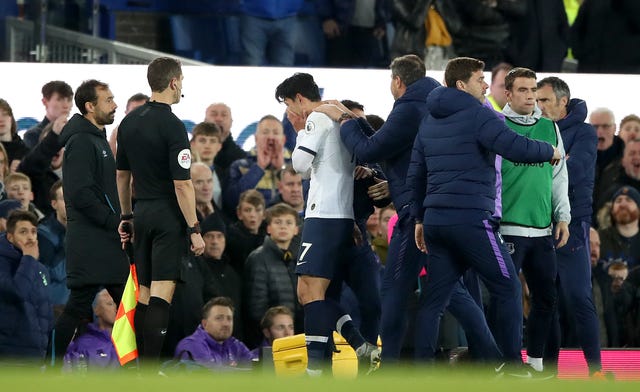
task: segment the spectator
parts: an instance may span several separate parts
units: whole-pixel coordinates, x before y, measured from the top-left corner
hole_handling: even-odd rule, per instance
[[[501,112],[507,102],[505,83],[505,78],[507,74],[513,67],[512,65],[504,62],[502,62],[492,68],[491,75],[490,93],[487,97],[487,99],[491,104],[492,108],[497,112]]]
[[[59,136],[63,128],[67,122],[67,115],[63,114],[57,118],[54,122],[47,124],[40,135],[40,140],[24,158],[20,163],[17,170],[29,176],[33,189],[33,202],[36,207],[46,215],[50,214],[53,210],[50,204],[49,195],[49,191],[52,185],[57,181],[61,179],[62,173],[63,154],[64,150],[59,140]]]
[[[234,325],[234,309],[233,302],[228,297],[216,297],[206,303],[202,311],[202,321],[194,333],[181,341],[176,348],[175,357],[180,359],[189,358],[204,366],[214,369],[218,369],[242,367],[249,367],[254,357],[247,347],[240,341],[232,336]]]
[[[292,33],[296,26],[296,16],[303,4],[303,0],[291,0],[287,1],[273,0],[243,0],[243,13],[240,20],[240,38],[242,46],[243,64],[253,66],[267,65],[282,66],[293,66],[295,57],[294,47],[296,36]]]
[[[333,67],[351,67],[370,68],[375,67],[379,68],[387,66],[388,60],[388,51],[385,38],[386,32],[386,23],[389,19],[384,0],[322,0],[317,2],[318,13],[322,20],[322,27],[326,38],[327,60],[327,65]]]
[[[46,126],[62,116],[68,116],[72,107],[73,90],[65,81],[51,81],[42,86],[42,102],[46,111],[44,119],[39,123],[27,130],[24,136],[24,144],[30,149],[34,148],[39,141],[41,133]]]
[[[263,243],[266,232],[264,222],[265,200],[261,193],[253,189],[243,192],[240,196],[237,211],[238,222],[231,224],[228,231],[228,240],[226,252],[231,261],[232,265],[239,275],[242,276],[245,261],[251,252]]]
[[[209,215],[213,213],[221,213],[219,208],[214,204],[213,197],[214,188],[212,172],[207,165],[201,162],[193,162],[190,169],[191,175],[191,179],[194,185],[195,198],[196,204],[196,212],[198,216],[198,221],[201,222]]]
[[[300,216],[304,215],[305,200],[303,194],[303,183],[302,176],[294,170],[290,164],[288,164],[278,172],[278,194],[272,202],[272,206],[279,203],[285,203],[294,208]]]
[[[70,291],[67,287],[66,272],[66,260],[65,243],[67,220],[65,204],[63,193],[62,183],[60,179],[51,187],[49,195],[50,203],[54,212],[45,217],[38,225],[38,237],[40,261],[48,270],[50,278],[49,284],[50,300],[53,306],[54,316],[56,319],[62,312],[68,300]]]
[[[30,358],[36,360],[43,360],[46,351],[49,333],[53,326],[51,307],[49,300],[48,286],[49,278],[46,268],[38,262],[37,218],[33,213],[26,211],[15,211],[8,215],[7,224],[7,233],[0,236],[0,310],[2,317],[0,324],[0,356],[6,358]]]
[[[623,186],[615,192],[612,198],[611,216],[612,222],[612,226],[599,232],[601,241],[600,251],[601,259],[606,268],[614,261],[623,261],[630,269],[640,265],[640,241],[639,220],[640,192],[632,187],[628,186]]]
[[[263,339],[259,346],[252,350],[252,355],[256,358],[260,357],[260,352],[263,347],[271,347],[275,339],[277,339],[295,335],[294,324],[294,314],[287,306],[276,306],[268,309],[265,313],[260,322],[260,327],[262,331]]]
[[[625,144],[621,141],[623,148],[622,160],[611,164],[603,171],[599,179],[597,179],[594,189],[594,198],[593,202],[594,208],[594,213],[598,213],[600,209],[604,206],[606,202],[611,200],[611,196],[622,186],[626,185],[631,187],[636,190],[640,190],[640,140],[631,140]]]
[[[297,249],[290,251],[291,241],[298,232],[298,213],[289,205],[281,203],[269,208],[266,213],[267,235],[264,240],[263,244],[250,253],[245,263],[244,285],[245,289],[245,306],[247,318],[245,340],[250,347],[254,347],[260,342],[260,321],[270,307],[282,305],[296,312],[297,319],[303,320],[302,307],[298,304],[296,292],[297,282],[297,277],[295,273],[295,265],[297,258]],[[298,330],[302,332],[303,326],[298,324]]]
[[[569,25],[563,2],[556,0],[494,0],[485,3],[497,4],[497,8],[518,7],[517,13],[509,13],[508,22],[511,36],[507,50],[507,58],[509,62],[518,66],[532,69],[539,72],[560,72],[567,52],[569,37]]]
[[[9,167],[9,161],[8,156],[3,144],[0,142],[0,200],[6,199],[6,192],[4,184],[4,181],[7,175],[8,176],[10,172]],[[0,117],[2,117],[2,113],[0,111]],[[0,123],[2,122],[0,119]]]
[[[598,138],[598,147],[595,178],[597,183],[603,170],[612,163],[619,162],[623,154],[624,142],[616,135],[616,125],[613,112],[607,108],[597,108],[590,114],[589,123],[596,129]]]
[[[145,94],[141,93],[136,93],[128,99],[127,104],[125,110],[125,115],[126,115],[138,107],[141,106],[149,100],[149,96]],[[116,127],[111,133],[109,137],[109,145],[115,157],[117,150],[117,138],[118,128]]]
[[[222,138],[220,128],[215,123],[203,122],[196,125],[192,131],[192,136],[190,142],[191,148],[194,154],[202,162],[207,165],[212,173],[212,195],[211,200],[219,212],[223,206],[222,192],[224,185],[222,180],[225,180],[225,173],[219,166],[214,164],[215,159],[222,147]]]
[[[630,49],[636,47],[640,39],[640,30],[636,27],[640,25],[640,2],[633,0],[619,0],[615,1],[597,0],[584,0],[579,10],[578,15],[571,29],[571,46],[575,57],[578,61],[578,72],[593,73],[640,73],[640,52]]]
[[[33,199],[33,195],[31,181],[27,175],[17,172],[9,175],[5,180],[5,185],[7,192],[7,198],[17,200],[22,204],[23,209],[31,211],[37,216],[38,220],[42,219],[45,215],[32,203]]]
[[[11,199],[7,199],[0,201],[0,233],[6,233],[6,227],[7,219],[11,211],[21,209],[19,210],[24,210],[21,203],[17,200]]]
[[[284,168],[285,164],[291,163],[291,152],[284,147],[285,140],[282,123],[275,116],[266,115],[258,122],[255,134],[256,147],[244,158],[233,162],[229,170],[229,180],[225,190],[225,205],[229,208],[235,208],[238,204],[239,195],[243,192],[250,189],[256,189],[262,194],[267,204],[277,197],[278,185],[278,171]]]
[[[0,98],[0,141],[7,153],[8,159],[7,164],[9,167],[10,172],[14,172],[23,158],[28,153],[28,148],[19,136],[17,132],[17,124],[11,107],[7,101]]]
[[[66,351],[63,368],[68,371],[85,371],[85,369],[91,371],[96,370],[119,369],[120,365],[116,351],[111,339],[111,333],[116,316],[117,308],[115,303],[106,289],[103,289],[97,293],[94,301],[93,308],[95,322],[88,324],[86,332],[81,335],[71,342]]]
[[[236,305],[237,311],[234,315],[234,323],[235,327],[234,336],[242,336],[242,280],[241,276],[233,267],[235,263],[225,254],[227,233],[225,225],[221,218],[215,213],[208,216],[202,223],[201,228],[205,245],[205,250],[200,259],[209,271],[209,274],[206,278],[205,284],[214,287],[217,294],[223,296],[231,298]]]
[[[631,114],[626,116],[621,120],[620,124],[618,137],[626,143],[630,140],[632,140],[640,138],[640,117],[634,114]]]
[[[231,132],[231,128],[233,121],[231,110],[225,103],[213,103],[206,108],[205,115],[205,122],[214,123],[221,129],[221,138],[222,146],[219,152],[216,156],[214,160],[215,165],[220,167],[224,174],[222,180],[224,183],[230,165],[235,161],[246,157],[246,152],[241,149],[234,141]]]
[[[382,265],[386,265],[389,246],[388,229],[388,225],[390,218],[397,213],[393,204],[389,204],[388,206],[380,208],[375,212],[378,216],[378,223],[375,236],[371,242],[372,246]]]

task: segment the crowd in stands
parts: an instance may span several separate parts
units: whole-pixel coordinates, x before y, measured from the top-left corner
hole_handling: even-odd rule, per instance
[[[191,257],[185,265],[184,280],[177,284],[163,351],[164,357],[193,360],[214,368],[241,367],[260,357],[260,349],[277,338],[303,332],[303,312],[298,300],[295,265],[299,255],[308,181],[291,166],[291,146],[295,145],[295,136],[285,131],[289,123],[272,114],[256,112],[255,148],[245,152],[234,142],[232,109],[220,101],[203,107],[203,119],[189,135],[194,162],[190,169],[205,250],[203,255]],[[566,5],[572,2],[509,0],[386,2],[380,1],[318,2],[317,14],[327,39],[327,64],[334,66],[373,67],[388,63],[390,52],[406,53],[411,32],[419,35],[420,59],[431,64],[459,54],[481,58],[493,69],[488,101],[499,114],[507,102],[504,79],[512,69],[508,62],[547,72],[560,72],[566,49],[571,45],[583,71],[632,72],[640,70],[640,61],[622,58],[635,53],[618,49],[617,56],[596,56],[590,48],[593,39],[589,19],[608,11],[620,18],[633,18],[636,2],[620,1],[615,8],[602,10],[597,0],[585,0],[575,22],[573,40],[569,39]],[[64,81],[52,81],[42,86],[43,120],[19,137],[8,95],[0,100],[0,235],[0,311],[4,315],[0,324],[0,357],[45,357],[55,319],[60,316],[68,300],[65,239],[67,216],[62,178],[64,144],[60,137],[72,108],[73,89]],[[588,119],[585,101],[572,98],[568,89],[551,77],[537,83],[539,113],[558,123],[561,131],[575,120],[597,134],[593,195],[586,208],[592,212],[590,235],[592,297],[600,320],[600,343],[602,347],[640,347],[640,117],[632,113],[617,122],[610,108],[591,109]],[[403,180],[403,174],[358,162],[355,198],[368,201],[365,208],[356,212],[357,236],[377,276],[367,291],[345,285],[343,300],[360,329],[374,340],[380,333],[380,278],[387,264],[389,242],[398,217],[390,198],[387,176]],[[108,338],[115,318],[115,303],[105,289],[96,296],[94,307],[95,321],[80,329],[61,361],[66,369],[117,366],[115,354]],[[445,351],[466,345],[456,322],[444,317],[440,347]],[[425,21],[444,21],[448,45],[435,52],[423,44],[433,29]],[[579,325],[569,317],[561,317],[562,347],[578,347]],[[356,101],[341,102],[375,133],[385,121],[369,114]],[[389,52],[384,41],[387,23],[402,14],[417,20],[406,22],[408,27],[398,28]],[[259,29],[276,28],[272,23],[255,23],[264,16],[247,14],[245,23]],[[294,17],[306,2],[278,2],[293,7],[276,20]],[[397,99],[412,89],[392,79],[392,92]],[[127,113],[149,98],[137,93],[126,104]],[[416,276],[410,291],[418,291],[425,278]],[[628,32],[617,32],[616,45],[624,45]],[[581,181],[590,182],[588,175],[581,179],[568,178],[570,189]],[[260,55],[245,61],[260,65]],[[111,149],[117,150],[115,135],[111,140]],[[564,115],[558,116],[554,109],[565,108]],[[547,51],[547,43],[560,46]],[[611,22],[620,29],[624,23]],[[400,43],[401,32],[407,40]]]
[[[564,68],[576,71],[573,59],[578,61],[577,72],[600,73],[640,73],[640,56],[633,49],[640,39],[636,26],[640,24],[640,5],[634,0],[609,1],[605,0],[409,0],[224,0],[194,2],[190,6],[177,3],[164,6],[149,4],[133,6],[130,11],[156,13],[160,19],[168,17],[174,44],[158,49],[220,65],[252,65],[386,68],[392,58],[405,54],[414,53],[425,59],[428,69],[443,69],[447,59],[459,56],[469,56],[483,60],[489,68],[503,61],[543,72],[558,72]],[[49,0],[48,23],[77,30],[90,32],[85,21],[91,17],[91,6],[68,0]],[[16,7],[13,12],[35,20],[39,19],[37,1],[27,1],[21,12]],[[122,7],[118,2],[102,1],[101,10]],[[563,66],[565,58],[570,61]]]

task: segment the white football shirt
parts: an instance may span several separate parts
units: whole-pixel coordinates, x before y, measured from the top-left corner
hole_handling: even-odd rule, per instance
[[[292,155],[292,162],[295,170],[303,174],[310,172],[310,185],[305,216],[309,218],[334,218],[353,219],[353,194],[355,161],[340,139],[340,125],[324,114],[313,112],[308,116],[304,130],[299,131],[297,138],[296,146]]]

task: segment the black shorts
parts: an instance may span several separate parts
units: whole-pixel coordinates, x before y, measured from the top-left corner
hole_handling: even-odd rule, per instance
[[[296,274],[320,277],[332,280],[341,277],[343,264],[347,262],[354,244],[353,237],[354,221],[350,219],[339,219],[305,218],[298,260],[296,264]]]
[[[140,200],[135,204],[134,233],[134,255],[139,284],[149,287],[151,282],[167,280],[182,281],[184,272],[190,256],[190,241],[186,231],[187,225],[176,201],[158,199],[160,200]]]

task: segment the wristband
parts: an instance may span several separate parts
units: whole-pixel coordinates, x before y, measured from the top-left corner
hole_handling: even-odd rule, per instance
[[[128,214],[121,214],[120,216],[120,220],[130,220],[134,218],[133,212]]]
[[[345,112],[343,112],[338,119],[338,122],[341,123],[343,121],[352,119],[352,117],[349,113]]]
[[[200,223],[196,221],[193,226],[194,227],[188,227],[187,230],[189,235],[196,234],[201,234]]]

